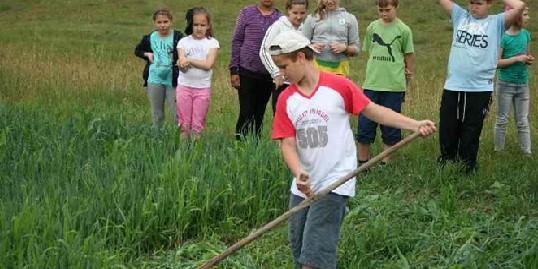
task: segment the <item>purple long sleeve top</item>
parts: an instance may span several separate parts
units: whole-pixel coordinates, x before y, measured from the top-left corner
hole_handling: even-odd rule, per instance
[[[239,67],[246,69],[250,71],[262,74],[269,74],[260,59],[259,53],[266,30],[282,15],[276,8],[270,15],[263,15],[256,5],[251,5],[242,9],[237,17],[235,30],[232,39],[231,61],[229,67],[232,73],[236,73]]]

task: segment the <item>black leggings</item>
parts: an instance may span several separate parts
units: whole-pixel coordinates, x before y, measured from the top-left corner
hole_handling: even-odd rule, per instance
[[[250,76],[240,75],[240,87],[238,92],[240,108],[239,115],[236,125],[236,139],[239,140],[254,132],[257,138],[259,138],[262,128],[264,115],[268,101],[275,86],[272,80],[256,78]]]

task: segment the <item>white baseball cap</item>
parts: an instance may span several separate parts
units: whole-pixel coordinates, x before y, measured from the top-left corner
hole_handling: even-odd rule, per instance
[[[287,53],[290,53],[303,48],[308,47],[314,49],[310,46],[310,42],[301,32],[294,30],[291,30],[282,32],[275,37],[269,44],[269,53],[274,56]]]

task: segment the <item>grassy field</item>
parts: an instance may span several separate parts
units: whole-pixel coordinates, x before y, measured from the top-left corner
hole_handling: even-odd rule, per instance
[[[230,37],[239,8],[255,1],[201,1],[212,13],[217,36],[222,48],[215,68],[213,94],[207,129],[199,144],[180,143],[177,131],[170,121],[162,130],[152,129],[146,94],[141,84],[142,61],[133,56],[134,47],[141,37],[152,29],[151,13],[160,6],[174,10],[176,27],[183,30],[183,13],[189,7],[200,5],[200,1],[86,0],[70,1],[48,0],[5,0],[0,3],[0,144],[0,268],[193,268],[286,210],[290,176],[275,143],[269,140],[270,112],[267,116],[262,142],[235,143],[233,136],[238,103],[235,91],[229,87],[227,65],[230,54]],[[512,122],[505,152],[493,153],[494,105],[483,130],[479,155],[480,169],[476,174],[465,176],[452,165],[440,170],[435,163],[438,152],[438,136],[415,142],[396,155],[394,164],[375,168],[358,179],[358,196],[349,201],[350,211],[343,226],[339,252],[339,268],[538,268],[538,158],[520,155]],[[445,77],[451,29],[448,19],[435,0],[401,1],[400,16],[413,30],[417,55],[415,78],[406,96],[404,113],[416,118],[429,118],[437,122],[440,96]],[[228,259],[218,268],[293,268],[284,227],[280,227]],[[377,16],[372,0],[341,0],[359,19],[361,35],[368,23]],[[536,89],[538,84],[535,64],[531,69],[531,123],[533,140],[538,142]],[[352,78],[359,83],[364,79],[365,54],[352,61]],[[538,3],[531,1],[531,18],[538,7]],[[537,24],[532,20],[530,31],[538,34]],[[283,0],[276,0],[278,7],[283,8]],[[501,10],[496,0],[495,11]],[[532,50],[538,53],[535,41]]]

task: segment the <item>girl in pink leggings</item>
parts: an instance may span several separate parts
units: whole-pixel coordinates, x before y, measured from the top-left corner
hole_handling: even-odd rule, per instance
[[[219,42],[213,38],[212,28],[210,16],[208,12],[205,8],[198,7],[190,10],[187,14],[187,34],[188,36],[180,40],[177,46],[179,56],[178,65],[180,69],[176,92],[176,107],[179,118],[179,124],[181,132],[180,139],[187,139],[192,136],[193,139],[198,139],[205,126],[205,122],[210,100],[212,69],[214,63],[219,49]]]

